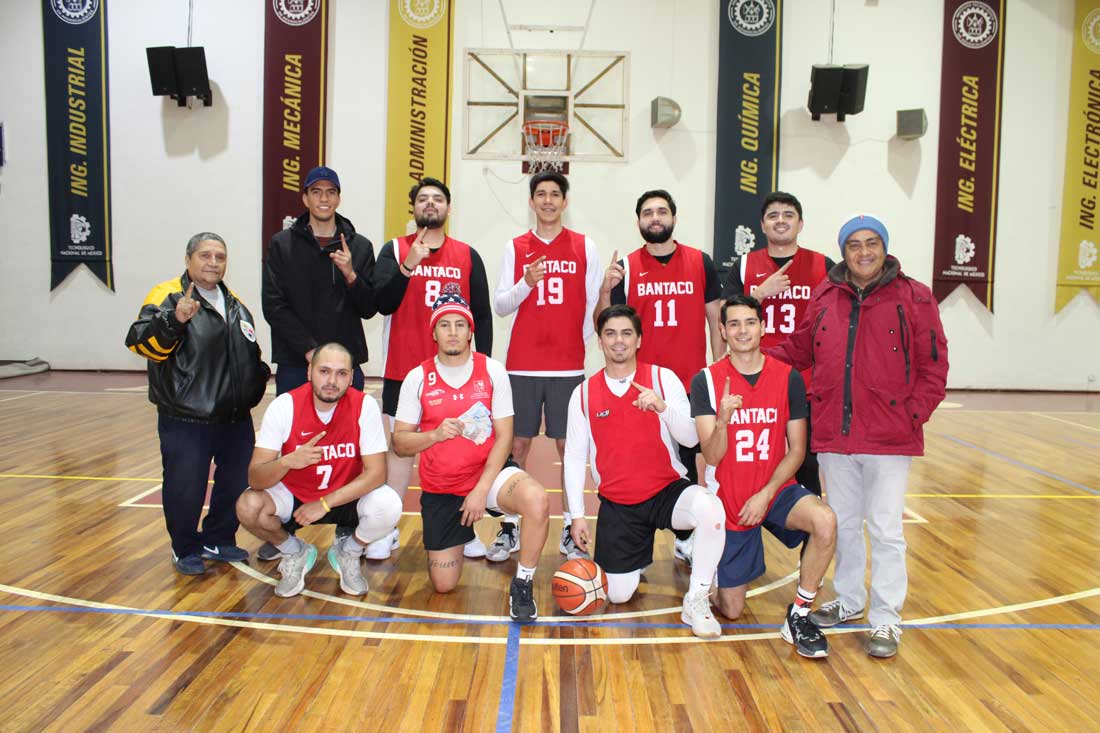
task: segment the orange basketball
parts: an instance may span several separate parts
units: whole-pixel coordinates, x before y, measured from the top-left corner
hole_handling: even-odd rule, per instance
[[[573,615],[588,615],[600,609],[607,596],[607,577],[601,568],[590,559],[573,559],[565,562],[553,576],[552,589],[555,600],[563,611]]]

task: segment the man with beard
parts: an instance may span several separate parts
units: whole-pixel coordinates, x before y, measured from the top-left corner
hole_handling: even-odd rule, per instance
[[[383,331],[383,384],[382,409],[391,431],[402,381],[410,370],[435,353],[436,349],[428,324],[435,300],[443,294],[456,294],[468,301],[473,315],[477,351],[488,356],[492,348],[492,317],[485,267],[476,250],[468,244],[450,237],[444,231],[451,202],[451,192],[443,182],[426,176],[413,186],[409,194],[417,229],[415,233],[389,241],[381,249],[373,278],[377,309],[385,317]],[[413,459],[398,457],[391,447],[386,459],[388,484],[403,498],[407,491],[413,464]],[[399,545],[399,532],[396,528],[366,549],[367,559],[387,559]],[[475,537],[465,549],[465,557],[485,557],[486,547]]]
[[[403,457],[420,455],[421,511],[430,582],[437,593],[451,592],[459,582],[463,566],[463,546],[473,538],[473,525],[488,511],[522,516],[522,547],[509,594],[510,616],[518,621],[538,618],[532,588],[533,576],[548,533],[549,509],[544,487],[510,460],[513,416],[510,382],[503,364],[471,350],[473,314],[460,295],[443,294],[435,302],[428,328],[437,344],[437,353],[411,370],[402,384],[393,433],[394,450]]]
[[[607,572],[609,600],[613,603],[627,603],[638,587],[643,570],[653,562],[654,533],[659,528],[697,531],[695,559],[680,618],[699,638],[715,638],[721,635],[720,627],[710,610],[709,595],[713,577],[722,554],[724,513],[721,502],[701,486],[688,482],[676,445],[693,445],[698,439],[684,388],[674,371],[640,362],[638,356],[643,339],[641,318],[629,305],[614,305],[600,313],[596,325],[600,347],[605,357],[606,367],[577,387],[570,398],[565,464],[565,490],[573,519],[571,529],[576,546],[587,551],[592,540],[584,514],[583,489],[588,465],[601,498],[597,522],[595,561]]]
[[[761,347],[767,349],[782,344],[803,322],[813,289],[824,280],[835,263],[823,254],[800,246],[797,239],[803,229],[802,206],[797,197],[782,191],[776,191],[766,195],[761,208],[761,228],[767,240],[767,246],[734,259],[723,294],[724,299],[736,294],[750,295],[762,303],[765,331]],[[797,481],[817,496],[823,495],[816,453],[807,449],[805,458],[796,475]],[[806,369],[802,374],[808,394],[812,392],[811,369]],[[808,433],[807,446],[813,436]]]
[[[401,514],[401,499],[384,483],[386,442],[381,416],[375,401],[350,385],[353,368],[352,354],[340,344],[330,343],[315,348],[308,372],[309,382],[277,397],[266,409],[248,471],[250,487],[237,501],[237,514],[241,524],[252,534],[274,545],[282,555],[278,568],[282,576],[274,592],[281,597],[293,597],[303,590],[305,576],[316,562],[317,548],[288,532],[305,525],[324,523],[355,527],[353,532],[336,540],[328,552],[329,563],[339,575],[341,589],[350,595],[363,596],[369,588],[359,566],[364,547],[390,531]]]
[[[280,395],[307,382],[307,366],[320,343],[337,342],[349,350],[353,358],[353,387],[362,390],[365,376],[358,365],[368,360],[368,351],[361,321],[376,314],[371,277],[375,262],[373,246],[368,239],[357,233],[351,221],[337,213],[342,190],[337,172],[325,165],[310,170],[305,178],[302,199],[307,211],[269,241],[262,279],[262,305],[264,315],[271,328],[273,361],[277,364],[276,393]],[[277,560],[281,554],[268,542],[256,552],[260,560]],[[336,532],[338,539],[350,533],[354,527],[337,526]]]
[[[616,252],[604,276],[594,318],[609,305],[626,303],[639,314],[647,334],[638,350],[641,361],[672,369],[690,395],[691,380],[707,363],[707,329],[711,357],[718,361],[725,349],[719,326],[721,283],[712,258],[704,252],[673,240],[677,207],[670,193],[662,189],[643,192],[635,204],[639,230],[646,244],[619,261]],[[691,483],[698,483],[696,456],[700,451],[697,445],[680,447],[680,459],[687,471],[686,476]],[[691,549],[690,532],[678,532],[674,550],[677,557],[690,562]]]

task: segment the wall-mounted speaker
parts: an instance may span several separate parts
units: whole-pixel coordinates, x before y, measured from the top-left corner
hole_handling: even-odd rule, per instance
[[[170,46],[163,47],[152,47],[146,48],[147,59],[153,96],[175,96],[177,92],[173,57],[175,48]]]
[[[849,114],[856,114],[863,111],[864,107],[869,69],[869,65],[844,65],[837,114],[837,121],[844,121],[845,116]]]
[[[203,47],[177,48],[168,46],[146,48],[152,91],[155,96],[169,96],[177,100],[179,106],[186,106],[187,97],[198,97],[202,99],[205,106],[212,106],[212,92],[210,86]]]
[[[916,140],[923,136],[927,130],[927,118],[924,108],[919,109],[903,110],[897,110],[896,115],[896,136],[903,140]]]
[[[822,114],[832,114],[837,113],[843,77],[843,67],[836,65],[813,65],[811,72],[811,85],[807,104],[813,120],[820,120]]]

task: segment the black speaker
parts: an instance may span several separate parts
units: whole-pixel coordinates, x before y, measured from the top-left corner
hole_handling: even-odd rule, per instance
[[[844,121],[845,115],[861,113],[864,108],[869,68],[865,63],[858,65],[845,65],[843,71],[837,113],[837,121]]]
[[[813,65],[811,75],[811,86],[807,104],[813,120],[820,120],[822,114],[830,114],[838,112],[838,107],[844,73],[844,69],[837,65]]]
[[[175,48],[171,46],[164,47],[148,47],[146,51],[153,96],[175,96],[177,92],[177,85],[174,64],[174,54]]]
[[[174,49],[174,63],[178,94],[184,96],[208,97],[211,92],[203,47],[188,47]]]

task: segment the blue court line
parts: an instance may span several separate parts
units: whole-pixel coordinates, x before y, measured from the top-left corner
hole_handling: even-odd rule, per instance
[[[509,629],[504,669],[502,677],[501,690],[496,727],[497,733],[511,733],[513,720],[513,715],[520,648],[520,631],[522,627],[520,623],[511,623]]]
[[[462,625],[505,625],[509,626],[508,647],[516,645],[518,655],[519,631],[524,625],[532,628],[557,627],[649,629],[686,628],[682,623],[574,622],[565,621],[536,624],[522,624],[511,621],[419,619],[380,617],[367,617],[309,614],[289,614],[133,609],[100,608],[60,605],[0,605],[0,611],[17,612],[81,613],[111,615],[158,616],[164,615],[213,618],[237,618],[247,620],[311,620],[365,623],[439,624]],[[1100,630],[1100,624],[929,623],[903,623],[900,628],[923,629],[1024,629]],[[734,623],[720,625],[725,630],[759,631],[779,629],[779,623],[757,624]],[[838,628],[870,630],[868,624],[846,624]]]
[[[941,434],[944,438],[970,448],[1000,459],[1017,466],[1082,490],[1094,495],[1100,495],[1100,491],[1088,487],[1069,479],[1010,457],[987,449],[951,435]]]

